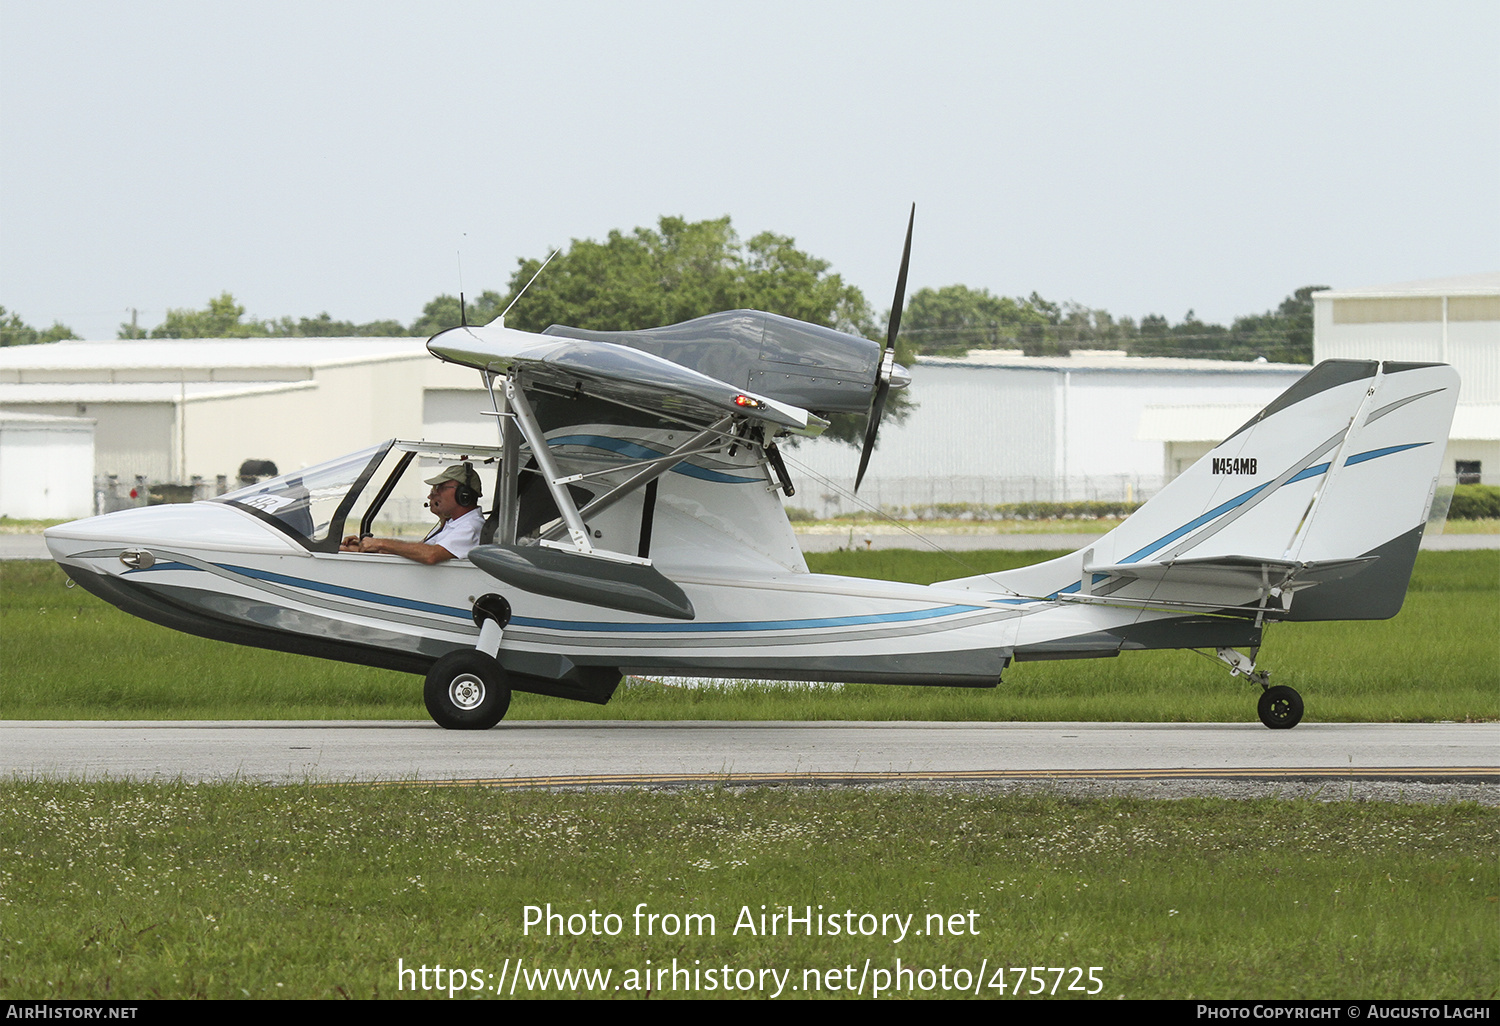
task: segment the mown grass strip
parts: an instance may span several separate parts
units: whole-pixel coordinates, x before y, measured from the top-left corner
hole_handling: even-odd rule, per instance
[[[1495,997],[1500,933],[1500,811],[1472,805],[1421,806],[1366,802],[1087,799],[961,791],[778,789],[554,794],[469,788],[10,782],[0,789],[0,998],[277,997],[376,997],[397,995],[397,961],[495,972],[509,959],[537,967],[610,969],[616,982],[645,962],[776,970],[831,969],[851,964],[938,966],[1101,966],[1105,997]],[[744,908],[758,917],[762,905],[831,912],[962,915],[973,928],[942,936],[767,936],[733,929]],[[523,930],[525,905],[563,913],[616,913],[625,925],[618,937]],[[713,935],[635,935],[630,916],[642,902],[647,912],[715,916]]]

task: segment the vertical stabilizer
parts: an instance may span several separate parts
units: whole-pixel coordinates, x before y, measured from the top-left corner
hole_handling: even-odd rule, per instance
[[[1361,619],[1390,617],[1400,608],[1432,497],[1459,391],[1458,373],[1449,365],[1326,360],[1162,490],[1120,526],[1093,544],[1090,557],[1081,552],[1033,567],[953,583],[977,588],[996,583],[1022,594],[1044,596],[1084,588],[1083,563],[1096,567],[1260,560],[1299,565],[1377,556],[1359,575],[1310,587],[1298,594],[1289,619]]]

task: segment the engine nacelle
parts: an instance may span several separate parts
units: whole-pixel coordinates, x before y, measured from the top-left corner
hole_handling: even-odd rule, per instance
[[[866,412],[869,408],[882,354],[882,344],[862,337],[775,314],[751,310],[735,310],[716,313],[677,324],[635,331],[596,331],[560,325],[549,326],[543,334],[610,343],[638,349],[743,389],[822,414]],[[900,387],[910,380],[904,368],[897,367],[892,375],[892,387]]]

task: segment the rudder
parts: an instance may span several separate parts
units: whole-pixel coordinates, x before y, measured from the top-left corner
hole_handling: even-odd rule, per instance
[[[1234,599],[1257,574],[1246,569],[1259,563],[1269,573],[1294,568],[1280,617],[1295,620],[1387,618],[1400,609],[1432,499],[1459,390],[1458,374],[1448,365],[1325,360],[1088,550],[1029,568],[947,584],[978,588],[985,580],[1035,597],[1075,591],[1143,595],[1155,602],[1238,605]]]

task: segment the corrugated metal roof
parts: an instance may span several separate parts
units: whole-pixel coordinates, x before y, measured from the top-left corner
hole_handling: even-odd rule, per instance
[[[1080,370],[1142,372],[1178,371],[1246,374],[1293,371],[1303,373],[1310,369],[1309,365],[1248,361],[1235,361],[1164,357],[1131,357],[1114,350],[1081,350],[1067,357],[1028,357],[1015,350],[972,350],[964,357],[921,356],[918,362],[938,366],[956,366],[1053,371],[1076,371]]]
[[[1218,441],[1228,437],[1258,412],[1260,407],[1254,404],[1200,404],[1190,405],[1148,404],[1143,409],[1136,435],[1137,440],[1171,442]],[[1500,402],[1460,403],[1457,407],[1449,437],[1454,440],[1473,441],[1500,440]]]
[[[1457,407],[1450,438],[1464,440],[1487,441],[1500,441],[1500,403],[1495,402],[1473,403],[1464,403],[1460,402]]]
[[[188,402],[204,401],[317,388],[317,383],[311,381],[273,382],[262,384],[235,382],[208,382],[194,381],[181,384],[174,382],[148,383],[0,383],[0,405],[55,403],[171,403],[185,397]]]
[[[49,415],[0,410],[0,423],[21,426],[77,428],[77,427],[93,427],[97,423],[93,418]]]
[[[1410,296],[1500,295],[1500,271],[1476,274],[1430,279],[1338,290],[1329,290],[1313,293],[1314,300],[1353,298],[1384,298]]]
[[[124,369],[164,368],[287,367],[308,368],[426,356],[425,338],[298,338],[71,341],[0,348],[0,369],[40,370],[45,369],[73,370],[101,368]]]

